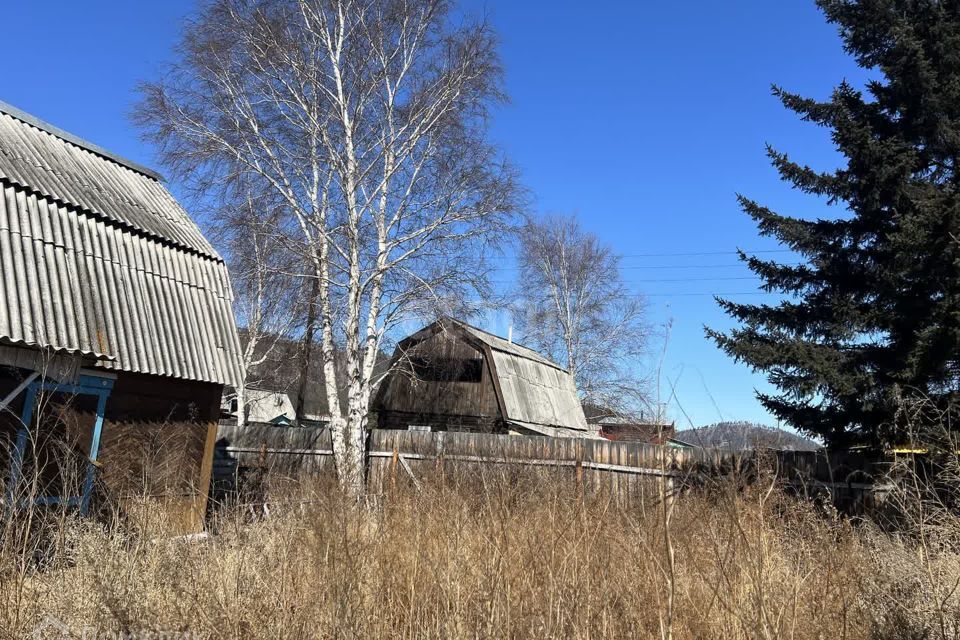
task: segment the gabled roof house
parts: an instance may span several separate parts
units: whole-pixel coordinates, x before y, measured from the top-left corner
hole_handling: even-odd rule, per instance
[[[5,501],[17,504],[23,491],[35,502],[89,507],[92,496],[101,490],[120,500],[135,493],[161,496],[180,507],[186,528],[198,528],[204,509],[222,387],[240,384],[239,342],[231,308],[232,296],[226,265],[156,173],[0,102],[0,442],[8,453],[0,453]],[[70,488],[61,467],[68,461],[51,453],[55,439],[60,451],[73,451],[84,482]],[[31,473],[34,484],[29,490],[19,487]]]
[[[380,386],[371,408],[376,413],[378,428],[536,434],[552,436],[581,437],[596,436],[587,425],[572,375],[555,363],[533,350],[472,326],[459,320],[445,319],[433,323],[401,341],[394,355],[391,370]]]

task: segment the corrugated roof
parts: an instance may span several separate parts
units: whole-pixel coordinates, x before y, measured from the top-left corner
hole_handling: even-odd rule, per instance
[[[492,349],[524,358],[564,371],[566,371],[561,366],[543,356],[534,350],[507,340],[496,335],[473,326],[458,320],[451,320],[450,322],[459,326],[472,336],[490,346]]]
[[[133,163],[108,155],[100,148],[72,136],[60,137],[57,129],[0,102],[0,180],[23,187],[56,201],[73,206],[212,258],[220,258],[187,214],[158,180],[156,174]]]
[[[531,349],[514,343],[455,319],[443,319],[430,325],[402,341],[397,357],[407,343],[426,340],[440,331],[461,331],[468,337],[489,347],[492,355],[491,370],[498,380],[503,397],[503,419],[530,429],[532,424],[550,428],[539,432],[551,434],[564,433],[568,430],[584,432],[589,430],[572,375],[560,366]]]
[[[521,423],[530,423],[586,431],[588,427],[576,389],[572,375],[554,366],[546,366],[542,363],[501,351],[492,350],[494,370],[499,381],[503,396],[505,420]]]
[[[226,267],[195,225],[154,177],[108,156],[5,113],[0,113],[0,341],[114,359],[101,367],[235,385],[239,378],[239,342],[232,314],[232,297]]]

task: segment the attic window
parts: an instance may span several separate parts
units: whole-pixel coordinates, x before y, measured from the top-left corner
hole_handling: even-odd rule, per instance
[[[482,378],[482,359],[428,358],[418,357],[410,359],[415,376],[423,381],[438,382],[456,382],[479,383]]]

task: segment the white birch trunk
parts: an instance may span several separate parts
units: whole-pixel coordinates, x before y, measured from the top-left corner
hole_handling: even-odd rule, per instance
[[[237,427],[245,427],[247,423],[247,411],[246,413],[247,396],[245,386],[246,385],[242,384],[237,387],[236,392],[237,409],[236,413],[237,419]]]
[[[189,52],[168,81],[149,86],[140,118],[151,125],[169,163],[189,178],[228,189],[239,180],[256,184],[279,214],[270,231],[309,273],[297,275],[318,279],[320,350],[338,480],[345,491],[356,496],[363,492],[367,421],[373,376],[382,340],[392,326],[415,313],[432,314],[443,295],[464,296],[483,278],[476,269],[489,239],[501,231],[518,194],[511,169],[484,139],[488,107],[500,100],[500,68],[488,24],[452,21],[447,4],[439,0],[410,3],[356,2],[349,0],[295,0],[291,3],[212,0],[191,28]]]

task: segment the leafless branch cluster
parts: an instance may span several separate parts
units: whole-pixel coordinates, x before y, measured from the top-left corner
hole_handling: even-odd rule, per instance
[[[234,390],[238,405],[237,420],[242,425],[246,421],[247,389],[262,384],[262,370],[275,358],[281,343],[300,327],[308,301],[304,300],[305,282],[295,276],[298,264],[297,257],[288,253],[273,231],[277,218],[282,214],[280,208],[264,210],[248,189],[234,194],[217,210],[217,219],[225,222],[218,227],[216,235],[228,256],[234,295],[234,307],[238,323],[243,328],[241,362],[244,382]]]
[[[371,377],[379,348],[389,328],[413,314],[462,312],[475,292],[487,290],[483,257],[514,208],[517,191],[513,171],[485,139],[489,106],[503,99],[495,39],[487,23],[456,24],[448,3],[441,0],[213,0],[187,28],[176,63],[162,81],[145,85],[136,117],[159,147],[166,166],[202,194],[215,193],[221,201],[246,203],[232,215],[219,215],[215,221],[255,230],[270,268],[296,280],[316,282],[316,318],[340,480],[358,491]],[[340,351],[347,366],[339,373],[333,358]],[[347,388],[345,407],[336,391]]]
[[[583,230],[574,216],[554,216],[528,222],[520,231],[519,275],[519,293],[515,316],[524,341],[549,354],[572,372],[584,401],[622,413],[636,413],[646,403],[645,382],[639,372],[641,360],[646,351],[650,332],[645,320],[645,302],[629,289],[621,277],[619,258],[594,235]]]

